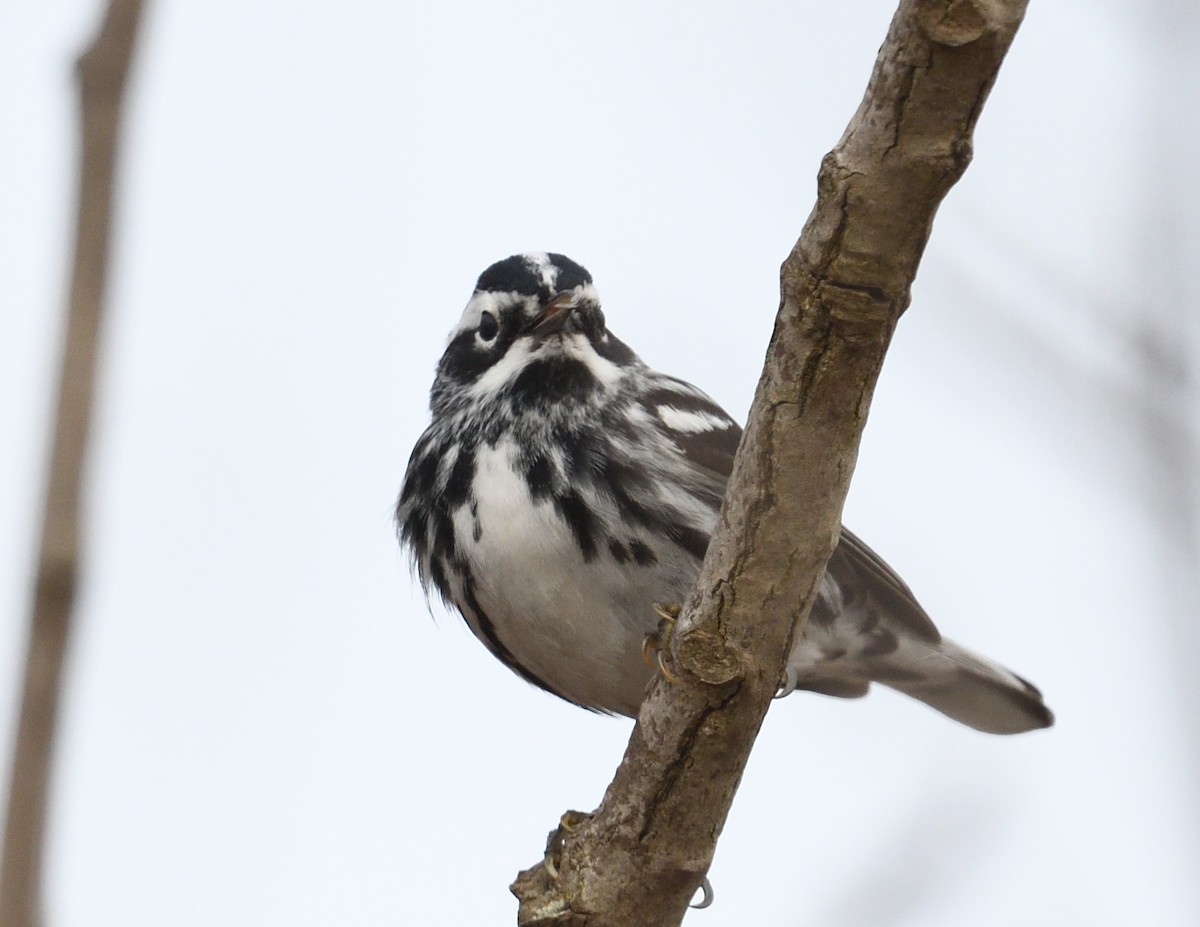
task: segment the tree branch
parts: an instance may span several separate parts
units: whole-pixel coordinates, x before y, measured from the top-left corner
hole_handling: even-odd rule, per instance
[[[9,789],[0,878],[0,927],[34,927],[41,923],[41,873],[48,790],[64,655],[68,640],[79,569],[81,484],[91,409],[97,349],[107,272],[117,140],[124,86],[142,6],[141,0],[111,0],[99,33],[77,62],[82,118],[80,173],[73,269],[60,374],[55,429],[51,452],[20,709]]]
[[[910,291],[937,207],[969,163],[974,125],[1025,10],[1026,0],[902,0],[880,52],[864,98],[838,145],[823,160],[818,179],[818,201],[781,272],[781,303],[746,430],[704,567],[672,640],[673,667],[685,675],[686,685],[653,684],[619,769],[596,814],[556,833],[544,862],[520,874],[512,889],[520,901],[518,923],[530,927],[561,925],[669,927],[678,923],[706,873],[740,778],[781,674],[793,634],[801,634],[840,528],[841,514],[875,383],[895,325],[910,301]]]

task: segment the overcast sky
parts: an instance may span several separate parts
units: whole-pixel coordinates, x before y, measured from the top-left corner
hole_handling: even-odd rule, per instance
[[[411,447],[427,421],[427,392],[443,341],[485,265],[519,250],[561,250],[592,270],[612,328],[651,364],[699,384],[740,418],[748,409],[777,304],[777,273],[814,201],[816,169],[855,109],[894,7],[890,1],[778,4],[161,2],[150,6],[131,88],[109,314],[88,490],[87,564],[54,785],[47,900],[50,926],[512,924],[511,878],[537,858],[562,810],[595,808],[622,753],[630,722],[592,716],[530,688],[490,658],[456,617],[426,607],[395,544],[390,513]],[[1163,451],[1196,410],[1150,397],[1180,364],[1194,365],[1196,299],[1180,269],[1197,242],[1196,14],[1166,0],[1034,1],[978,127],[975,162],[944,204],[876,395],[845,520],[903,574],[946,635],[993,656],[1039,684],[1059,719],[1052,731],[989,739],[885,690],[853,703],[800,694],[771,709],[710,872],[717,903],[688,924],[871,927],[1037,924],[1190,927],[1200,921],[1195,564],[1177,543],[1192,499],[1178,491],[1196,459]],[[71,61],[96,23],[98,2],[64,1],[0,7],[0,168],[0,698],[15,704],[61,314],[75,167]],[[0,744],[12,741],[12,709],[0,712]]]

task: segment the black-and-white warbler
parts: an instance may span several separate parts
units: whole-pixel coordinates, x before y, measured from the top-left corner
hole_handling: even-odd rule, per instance
[[[423,586],[456,608],[491,652],[526,680],[581,706],[631,716],[636,714],[652,672],[643,659],[643,640],[657,625],[654,603],[683,603],[696,579],[716,519],[742,429],[701,390],[651,369],[608,330],[592,278],[584,268],[560,254],[531,253],[510,257],[484,270],[438,365],[431,396],[432,420],[411,455],[396,513],[401,540],[411,551]],[[843,529],[804,636],[792,646],[785,685],[845,697],[865,695],[871,680],[895,688],[978,730],[1012,734],[1053,723],[1037,688],[1004,668],[943,639],[902,580],[856,536]]]

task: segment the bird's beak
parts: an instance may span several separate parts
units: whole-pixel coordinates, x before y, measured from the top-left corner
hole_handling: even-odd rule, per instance
[[[539,336],[544,337],[559,331],[569,317],[574,306],[573,294],[569,292],[563,292],[556,295],[547,302],[533,322],[533,332]]]

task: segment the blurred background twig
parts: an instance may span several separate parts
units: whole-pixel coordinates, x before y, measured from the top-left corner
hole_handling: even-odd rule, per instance
[[[75,243],[52,444],[49,461],[34,593],[30,609],[28,639],[19,718],[10,777],[0,881],[0,927],[32,927],[42,922],[40,888],[51,764],[63,669],[79,575],[82,526],[81,495],[110,247],[114,180],[124,88],[143,5],[142,0],[110,0],[99,32],[77,61],[77,75],[81,105],[80,166]]]

